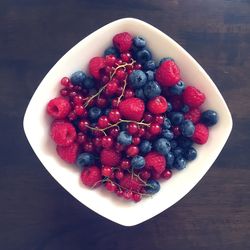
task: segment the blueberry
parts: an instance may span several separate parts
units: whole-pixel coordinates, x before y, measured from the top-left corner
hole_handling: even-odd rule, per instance
[[[182,136],[179,136],[177,140],[178,146],[182,148],[187,148],[192,146],[193,144],[193,143],[192,139]]]
[[[183,81],[179,81],[177,84],[171,87],[170,88],[170,93],[176,95],[181,95],[184,90],[185,86],[185,83]]]
[[[151,179],[147,181],[146,188],[146,193],[150,194],[154,194],[156,193],[160,190],[160,186],[159,182],[153,179]]]
[[[147,98],[151,99],[155,97],[160,95],[161,93],[161,88],[159,84],[155,81],[152,81],[148,82],[144,85],[143,90],[144,90],[144,94]]]
[[[175,168],[179,170],[181,170],[185,168],[187,163],[185,159],[181,156],[179,156],[175,159],[174,166]]]
[[[140,48],[144,48],[146,46],[146,42],[144,38],[137,36],[133,38],[133,43],[135,47]]]
[[[189,106],[185,104],[185,106],[184,104],[181,110],[183,113],[187,113],[190,109]]]
[[[201,122],[208,126],[212,126],[216,124],[218,120],[218,116],[216,111],[211,110],[208,110],[204,111],[201,115]]]
[[[154,60],[148,60],[150,61],[145,62],[143,66],[144,69],[147,70],[155,70],[156,66],[156,64]]]
[[[108,55],[112,55],[111,54],[115,56],[115,57],[119,57],[119,51],[114,47],[111,47],[107,48],[104,52],[104,56]]]
[[[147,81],[147,77],[145,73],[141,70],[134,70],[129,76],[128,78],[129,82],[129,83],[131,86],[132,87],[136,89],[136,88],[140,88],[145,85],[146,81]]]
[[[188,120],[184,120],[180,125],[180,130],[183,136],[188,137],[192,137],[192,136],[194,133],[195,127],[192,121]]]
[[[146,97],[144,94],[144,92],[142,88],[137,89],[135,91],[135,95],[136,97],[141,99],[145,101],[146,101],[147,98]]]
[[[89,110],[88,115],[90,120],[95,121],[102,115],[102,112],[100,108],[93,106],[95,107],[91,107]]]
[[[184,119],[184,117],[182,113],[178,112],[172,112],[170,113],[169,114],[169,118],[173,126],[174,124],[174,126],[177,125],[181,124]]]
[[[123,122],[119,124],[119,127],[121,131],[125,131],[127,128],[127,123]]]
[[[173,153],[171,151],[169,152],[168,153],[166,156],[167,164],[168,167],[172,167],[174,163],[175,158]]]
[[[171,60],[174,61],[173,58],[169,57],[165,57],[161,59],[159,63],[159,67],[163,62]]]
[[[104,113],[103,111],[104,115],[108,116],[108,115],[111,110],[111,108],[108,108],[104,109]]]
[[[146,70],[147,81],[153,81],[154,79],[155,74],[154,71],[150,70],[148,70],[147,72]]]
[[[144,50],[139,50],[136,54],[136,58],[139,63],[143,64],[150,60],[151,60],[152,56],[150,51],[147,49],[142,49]]]
[[[80,153],[82,154],[78,155],[77,160],[76,162],[79,167],[83,167],[92,165],[96,162],[95,161],[94,155],[93,155],[89,153]]]
[[[77,85],[82,85],[86,77],[86,74],[82,71],[78,71],[74,72],[71,76],[70,81],[71,79],[72,84]]]
[[[184,156],[187,161],[189,161],[194,160],[197,156],[197,152],[195,148],[191,147],[187,149],[184,151]]]
[[[168,106],[167,113],[171,112],[173,108],[171,103],[169,102],[168,101]]]
[[[136,155],[138,156],[133,157],[131,161],[131,164],[132,168],[137,169],[142,169],[145,165],[145,160],[143,156]]]
[[[154,147],[156,151],[164,155],[165,155],[169,152],[171,148],[171,144],[170,143],[167,139],[163,138],[160,138],[156,140],[154,144]]]
[[[152,143],[146,140],[144,140],[140,143],[139,148],[141,153],[144,154],[145,154],[151,151],[152,147]]]
[[[86,78],[83,83],[82,85],[87,89],[91,89],[95,87],[95,83],[92,77],[86,77]]]
[[[171,124],[170,120],[166,117],[164,118],[163,129],[170,129],[171,128]]]
[[[117,139],[117,141],[121,144],[126,145],[130,145],[132,142],[132,136],[130,135],[125,131],[121,131],[118,136]]]
[[[176,148],[178,144],[176,140],[172,140],[170,141],[171,149],[172,149]]]
[[[175,157],[182,156],[183,154],[183,149],[180,147],[178,146],[172,150],[173,153]]]
[[[168,140],[172,140],[174,137],[174,136],[173,132],[168,129],[163,129],[162,131],[162,135],[161,133],[162,137],[163,137]]]

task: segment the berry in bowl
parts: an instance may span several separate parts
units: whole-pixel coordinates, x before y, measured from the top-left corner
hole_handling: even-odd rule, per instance
[[[110,23],[84,39],[63,56],[44,78],[32,98],[26,112],[24,120],[24,130],[33,149],[45,167],[63,187],[82,203],[101,215],[117,223],[128,226],[135,225],[144,221],[163,211],[178,201],[193,188],[209,169],[223,147],[230,133],[232,126],[232,119],[224,100],[213,82],[197,62],[183,49],[169,37],[150,25],[137,19],[127,18]],[[37,130],[33,131],[34,123]]]

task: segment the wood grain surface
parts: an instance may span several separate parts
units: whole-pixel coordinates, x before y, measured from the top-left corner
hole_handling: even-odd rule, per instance
[[[64,1],[48,0],[0,0],[0,131],[1,135],[0,186],[0,250],[7,250],[63,250],[67,249],[80,250],[102,249],[133,250],[246,250],[250,248],[250,127],[250,0],[155,0],[118,1],[112,0],[68,0]],[[122,17],[136,17],[150,23],[168,34],[185,48],[204,68],[215,82],[225,99],[233,116],[234,124],[232,133],[224,149],[209,171],[194,189],[179,202],[153,219],[134,227],[123,227],[109,221],[96,214],[81,204],[64,190],[60,186],[43,167],[33,152],[25,137],[22,126],[23,115],[30,98],[45,74],[63,54],[84,37],[105,24]]]

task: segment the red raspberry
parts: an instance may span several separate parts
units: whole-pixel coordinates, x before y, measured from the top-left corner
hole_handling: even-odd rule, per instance
[[[167,86],[173,86],[179,82],[180,80],[180,71],[178,67],[175,62],[171,60],[166,60],[168,61],[163,62],[160,66],[156,71],[156,79],[159,84],[164,87]]]
[[[101,70],[105,68],[105,59],[102,57],[95,57],[91,59],[89,63],[89,73],[96,79],[100,80],[102,76],[101,74]]]
[[[68,146],[61,146],[57,145],[56,150],[57,150],[57,154],[65,161],[71,164],[75,163],[79,150],[79,145],[76,143],[74,143]]]
[[[191,121],[195,124],[197,124],[199,121],[201,116],[201,112],[199,108],[193,108],[189,110],[184,116],[186,120],[190,120]]]
[[[84,168],[81,174],[81,179],[82,183],[86,185],[87,186],[92,188],[100,185],[101,183],[102,176],[101,175],[101,169],[96,166],[92,166]]]
[[[198,144],[205,144],[207,141],[209,136],[209,132],[208,128],[203,124],[199,123],[195,125],[195,130],[193,135],[192,138],[193,141]]]
[[[140,180],[140,179],[135,176],[133,176],[130,174],[125,174],[123,178],[119,181],[121,182],[119,183],[122,188],[127,189],[133,191],[139,192],[142,186],[144,186],[144,185]]]
[[[118,49],[121,53],[128,52],[132,46],[132,39],[133,39],[131,35],[127,32],[124,32],[116,34],[113,38],[113,43],[116,48],[118,48]]]
[[[116,152],[114,150],[108,149],[103,149],[100,154],[100,160],[103,165],[107,165],[113,167],[118,165],[120,161],[120,155]]]
[[[204,93],[203,93],[199,90],[196,88],[192,86],[187,86],[183,92],[183,102],[189,106],[194,108],[197,107],[198,107],[203,104],[206,98]]]
[[[152,170],[153,174],[160,174],[165,170],[166,166],[166,161],[164,156],[156,152],[152,151],[145,156],[145,168],[149,170]]]
[[[118,107],[121,114],[125,119],[128,119],[136,121],[141,121],[145,108],[144,102],[141,99],[132,97],[134,98],[129,98],[124,100],[120,102]]]
[[[147,104],[147,108],[151,113],[156,114],[161,114],[166,112],[168,107],[168,105],[166,99],[162,96],[158,96],[154,98],[149,100]]]
[[[60,122],[56,121],[51,124],[51,126],[50,133],[51,137],[57,145],[64,146],[68,146],[74,142],[76,138],[76,131],[74,127],[71,123],[67,122],[59,121]]]
[[[49,101],[49,102],[47,105],[47,110],[48,114],[55,118],[60,119],[64,119],[69,113],[71,109],[71,108],[70,104],[68,100],[62,97],[58,97]]]

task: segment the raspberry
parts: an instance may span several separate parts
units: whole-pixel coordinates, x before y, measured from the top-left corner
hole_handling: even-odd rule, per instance
[[[69,101],[66,99],[61,97],[57,97],[49,101],[49,102],[47,105],[47,110],[48,114],[55,118],[59,119],[63,119],[66,118],[71,109],[71,107]]]
[[[101,70],[105,68],[105,59],[102,57],[95,57],[91,59],[89,63],[89,73],[96,79],[100,80],[102,76],[101,71]]]
[[[57,150],[57,154],[65,161],[71,164],[75,163],[76,161],[79,150],[79,147],[77,143],[74,143],[68,146],[63,146],[57,145],[56,150]]]
[[[144,103],[141,99],[132,97],[134,98],[129,98],[122,101],[120,103],[118,107],[119,110],[122,116],[126,119],[128,119],[136,121],[141,121],[142,118],[144,113],[145,107]]]
[[[201,123],[199,123],[195,125],[195,130],[193,135],[192,138],[193,141],[198,144],[205,144],[207,142],[209,135],[209,131],[207,127],[203,124]]]
[[[188,120],[192,121],[195,125],[196,124],[199,122],[201,116],[201,112],[199,108],[193,108],[189,110],[184,116],[185,119]]]
[[[116,152],[114,150],[108,149],[103,149],[100,154],[100,160],[103,165],[107,165],[113,167],[118,165],[120,161],[120,155]]]
[[[175,63],[175,62],[171,60],[167,60],[162,63],[156,71],[156,76],[155,74],[156,80],[161,86],[166,87],[173,86],[179,82],[180,80],[180,71],[178,67]]]
[[[84,168],[81,174],[81,179],[82,183],[86,185],[87,186],[92,188],[97,186],[101,184],[101,178],[102,180],[101,172],[100,168],[99,168],[96,166],[92,166]]]
[[[163,96],[158,96],[148,101],[147,106],[147,108],[151,113],[156,114],[161,114],[166,112],[168,107],[168,104],[166,100]]]
[[[142,186],[144,186],[144,184],[135,176],[130,175],[132,174],[125,174],[123,178],[119,181],[121,182],[119,183],[122,188],[127,189],[133,191],[139,192]]]
[[[127,32],[121,32],[123,33],[116,34],[113,38],[113,43],[114,45],[121,53],[128,52],[132,46],[132,36]]]
[[[194,108],[197,107],[198,107],[203,104],[206,98],[204,93],[201,92],[196,88],[192,86],[187,86],[184,91],[183,94],[183,102],[189,106]]]
[[[71,123],[67,122],[60,121],[56,121],[52,123],[50,132],[51,136],[51,137],[57,145],[64,146],[68,146],[74,142],[76,138],[76,131],[74,127]]]
[[[166,161],[164,156],[156,152],[152,151],[145,156],[145,168],[149,170],[152,170],[153,174],[157,174],[156,173],[160,175],[165,169],[166,167]]]

